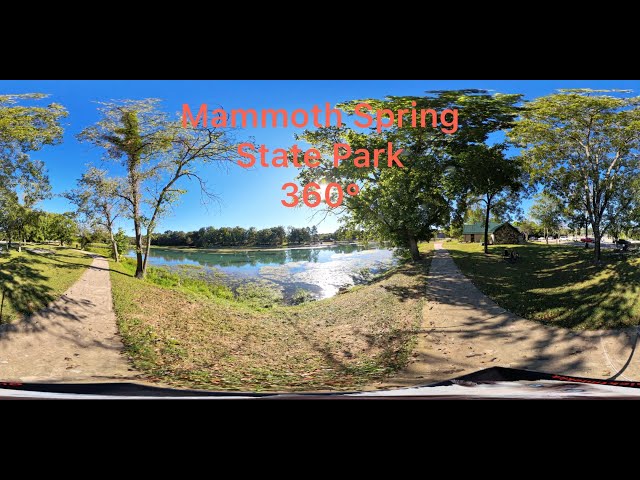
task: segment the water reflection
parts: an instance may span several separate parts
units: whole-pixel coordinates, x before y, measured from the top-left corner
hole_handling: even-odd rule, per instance
[[[180,265],[202,266],[206,269],[220,271],[232,277],[232,281],[245,278],[267,281],[279,286],[287,298],[299,287],[311,291],[318,299],[335,295],[342,286],[351,285],[364,280],[372,273],[378,273],[387,269],[396,263],[392,249],[367,248],[357,245],[337,245],[322,248],[302,248],[258,251],[254,250],[238,251],[227,253],[187,250],[156,248],[152,250],[149,259],[151,265],[167,266],[174,267]],[[133,252],[129,252],[129,256],[133,256]]]

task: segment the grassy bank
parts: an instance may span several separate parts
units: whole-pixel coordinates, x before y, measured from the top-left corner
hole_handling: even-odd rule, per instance
[[[87,265],[92,262],[92,258],[82,252],[72,249],[51,246],[27,245],[21,253],[12,250],[10,254],[4,253],[0,256],[0,287],[4,293],[4,301],[2,301],[2,322],[6,323],[41,309],[64,293],[80,277]],[[30,253],[25,250],[38,249],[42,253]]]
[[[329,299],[292,306],[276,305],[269,307],[248,297],[238,298],[223,288],[194,279],[181,278],[155,271],[145,282],[132,278],[133,266],[131,262],[113,263],[111,275],[115,309],[126,348],[136,367],[161,381],[180,386],[214,389],[277,390],[352,389],[385,377],[405,365],[415,342],[416,329],[420,326],[426,270],[429,258],[420,264],[398,267],[368,285],[360,286]]]
[[[457,265],[474,283],[477,287],[503,307],[526,318],[560,326],[581,329],[616,328],[640,324],[640,257],[621,255],[608,250],[603,253],[603,264],[598,266],[592,263],[593,250],[570,246],[535,244],[506,247],[518,251],[520,258],[515,264],[506,263],[501,256],[506,246],[491,246],[489,255],[483,254],[481,245],[447,242],[444,246],[449,250]]]

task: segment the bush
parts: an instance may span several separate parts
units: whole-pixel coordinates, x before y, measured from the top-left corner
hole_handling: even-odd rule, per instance
[[[126,255],[130,247],[129,239],[123,229],[119,228],[117,233],[114,236],[118,251],[119,255],[122,256]]]
[[[283,299],[282,293],[274,288],[263,284],[253,283],[247,283],[236,288],[236,295],[238,300],[245,302],[253,306],[258,307],[269,308],[275,305],[282,303]]]
[[[297,288],[290,300],[293,305],[297,305],[316,300],[312,293],[307,290],[301,288]]]
[[[411,261],[411,254],[409,249],[401,246],[396,248],[394,252],[394,257],[398,259],[399,262],[402,263]]]

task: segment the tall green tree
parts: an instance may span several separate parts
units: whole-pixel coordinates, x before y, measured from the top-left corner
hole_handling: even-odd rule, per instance
[[[603,235],[605,232],[611,235],[616,242],[622,234],[630,235],[640,224],[640,177],[625,178],[623,187],[619,189],[617,195],[613,196],[608,205],[603,216],[603,224],[604,222]]]
[[[136,279],[145,277],[152,237],[161,218],[170,212],[171,208],[186,191],[182,186],[184,180],[194,180],[205,198],[216,198],[207,187],[204,179],[198,172],[198,167],[214,163],[234,162],[239,156],[235,147],[236,143],[228,130],[222,128],[182,126],[177,117],[170,116],[160,108],[160,101],[154,98],[140,101],[128,100],[115,103],[103,103],[100,109],[101,118],[96,124],[83,130],[78,138],[103,148],[107,158],[121,163],[127,173],[121,180],[117,193],[123,200],[134,226],[136,259]]]
[[[526,218],[521,220],[514,223],[514,224],[525,236],[526,241],[532,235],[536,235],[542,229],[536,222],[528,218]]]
[[[91,225],[97,225],[105,228],[108,234],[114,260],[119,261],[120,252],[114,233],[114,223],[123,210],[123,202],[118,193],[119,184],[116,180],[108,177],[106,170],[90,167],[81,177],[78,181],[78,188],[65,193],[66,198],[76,205],[78,214],[82,215],[85,221]]]
[[[613,198],[624,193],[626,178],[634,178],[640,174],[640,97],[623,96],[623,92],[607,90],[570,89],[535,99],[526,106],[521,117],[509,134],[512,141],[524,148],[522,154],[533,177],[568,203],[577,203],[586,214],[592,227],[595,241],[594,260],[597,264],[601,258],[601,239],[604,230],[603,219]]]
[[[538,221],[544,232],[545,239],[547,244],[549,243],[548,237],[551,232],[557,232],[560,228],[565,210],[563,204],[557,197],[546,192],[543,192],[535,196],[535,200],[530,210],[530,216],[534,219]]]
[[[33,94],[7,95],[0,95],[0,183],[4,189],[13,190],[20,185],[25,196],[35,195],[42,190],[42,184],[46,179],[43,163],[29,159],[29,153],[40,150],[44,145],[53,145],[59,143],[62,138],[63,130],[60,120],[67,116],[67,112],[61,105],[54,103],[44,106],[36,105],[40,100],[45,99],[47,95],[39,93]],[[27,199],[27,203],[32,203],[31,199]]]
[[[48,214],[51,216],[50,227],[50,238],[60,242],[60,246],[71,243],[77,232],[77,225],[73,218],[73,213],[67,213],[65,214]]]
[[[9,240],[9,247],[12,240],[24,234],[25,218],[35,203],[49,194],[50,186],[43,162],[31,159],[29,153],[39,150],[46,145],[53,145],[61,141],[63,132],[61,120],[68,114],[61,105],[54,103],[42,107],[37,103],[46,98],[45,94],[35,93],[36,94],[0,95],[0,228]]]
[[[481,206],[477,205],[475,201],[474,201],[473,205],[468,208],[465,214],[464,219],[464,223],[484,223],[484,210]],[[477,203],[481,203],[479,199],[476,199]]]
[[[113,237],[116,243],[116,249],[120,254],[124,254],[129,248],[129,238],[124,230],[120,227]]]
[[[368,235],[391,241],[396,245],[408,249],[414,261],[420,260],[418,241],[431,239],[436,229],[449,223],[450,199],[446,187],[448,174],[455,169],[455,160],[469,145],[485,143],[490,133],[508,126],[514,115],[512,107],[519,99],[519,95],[491,95],[482,90],[432,91],[424,96],[387,97],[381,100],[375,99],[352,100],[336,106],[351,115],[359,103],[367,102],[375,110],[387,109],[396,112],[402,108],[408,112],[414,109],[433,109],[440,112],[457,109],[459,130],[449,135],[438,128],[415,128],[407,126],[411,120],[409,113],[405,114],[404,127],[393,126],[380,132],[373,129],[362,131],[347,126],[327,127],[306,131],[297,138],[304,140],[320,151],[323,158],[332,158],[334,143],[348,143],[353,152],[361,148],[372,152],[376,149],[384,149],[392,142],[395,150],[404,149],[399,158],[404,167],[391,166],[385,160],[376,166],[358,168],[352,159],[343,161],[335,168],[332,163],[324,162],[317,168],[303,168],[299,176],[303,182],[336,182],[345,186],[353,182],[361,187],[358,195],[344,198],[342,208],[335,208],[334,213],[347,213],[351,230],[363,229]]]
[[[506,212],[510,209],[515,209],[520,199],[518,195],[525,187],[524,179],[525,175],[520,158],[506,158],[505,153],[505,144],[499,144],[491,146],[483,144],[470,145],[457,155],[457,168],[454,174],[456,178],[455,183],[463,185],[468,195],[478,199],[483,206],[484,240],[484,252],[488,254],[489,224],[492,212]]]

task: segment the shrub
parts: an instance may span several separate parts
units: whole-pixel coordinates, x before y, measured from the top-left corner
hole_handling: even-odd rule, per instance
[[[293,305],[297,305],[311,301],[316,300],[312,293],[307,290],[298,287],[292,296],[290,301]]]
[[[253,282],[238,286],[236,289],[237,300],[245,302],[253,306],[267,308],[273,307],[275,305],[282,303],[283,297],[281,292],[270,286]]]
[[[115,241],[117,246],[118,252],[121,257],[127,254],[130,247],[129,240],[125,232],[122,228],[119,228],[117,232],[114,236]]]

